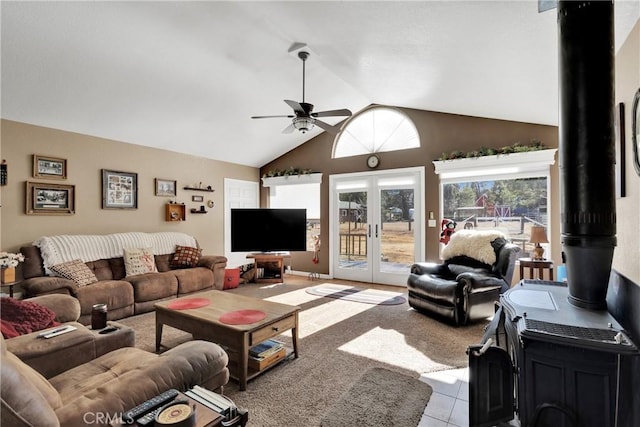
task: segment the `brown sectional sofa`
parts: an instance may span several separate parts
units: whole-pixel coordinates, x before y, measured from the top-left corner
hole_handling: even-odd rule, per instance
[[[116,320],[136,314],[152,311],[155,302],[174,298],[209,289],[223,290],[225,269],[227,260],[225,256],[202,256],[196,267],[180,269],[171,269],[170,264],[173,254],[155,255],[155,260],[158,272],[126,277],[123,257],[104,259],[85,263],[94,273],[99,281],[79,288],[75,282],[61,277],[46,276],[39,247],[34,246],[26,246],[19,249],[27,259],[21,264],[23,279],[19,284],[25,298],[54,293],[72,295],[80,301],[81,311],[78,322],[89,325],[92,306],[99,303],[106,303],[108,307],[108,320]]]

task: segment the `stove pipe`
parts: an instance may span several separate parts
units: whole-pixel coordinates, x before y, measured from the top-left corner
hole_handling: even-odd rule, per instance
[[[569,300],[573,305],[589,309],[606,309],[606,297],[616,239],[615,184],[614,177],[615,169],[614,120],[614,1],[558,1],[559,78],[560,110],[559,125],[559,157],[561,196],[561,218],[563,250],[566,256],[567,278],[569,290]]]

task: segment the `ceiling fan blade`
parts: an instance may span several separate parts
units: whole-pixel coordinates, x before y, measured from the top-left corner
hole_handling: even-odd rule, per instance
[[[289,125],[284,129],[282,131],[283,134],[287,134],[292,133],[295,128],[293,123],[292,123]]]
[[[339,116],[351,116],[352,114],[351,110],[345,109],[340,109],[338,110],[331,110],[313,113],[309,114],[313,117],[320,117]]]
[[[326,131],[333,134],[337,134],[340,130],[341,129],[337,126],[331,125],[325,122],[315,119],[314,123],[321,128]]]
[[[254,119],[271,118],[293,118],[296,116],[292,115],[273,115],[269,116],[253,116],[250,118]]]
[[[306,113],[305,111],[299,103],[295,101],[289,100],[284,100],[284,102],[288,104],[297,114],[300,114],[305,115]]]

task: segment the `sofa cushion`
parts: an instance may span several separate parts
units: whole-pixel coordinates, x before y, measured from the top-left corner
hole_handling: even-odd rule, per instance
[[[59,264],[51,267],[51,270],[60,276],[72,280],[78,284],[78,286],[85,286],[98,281],[96,276],[81,259],[74,260]]]
[[[124,248],[123,250],[126,275],[131,276],[148,273],[157,272],[157,270],[153,253],[152,248]]]
[[[201,267],[194,268],[175,270],[173,272],[178,281],[178,289],[177,291],[179,296],[190,293],[208,289],[213,289],[214,281],[214,274],[210,269]]]
[[[116,309],[131,307],[131,313],[134,302],[133,290],[131,285],[128,281],[108,280],[104,280],[95,283],[89,286],[79,288],[77,292],[77,297],[81,307],[81,316],[79,320],[80,323],[88,324],[91,311],[94,304],[107,304],[108,315],[108,319],[114,319],[113,314]]]
[[[188,268],[197,266],[199,260],[202,252],[202,249],[194,247],[190,247],[177,245],[176,250],[174,254],[170,264],[172,268]]]
[[[22,301],[7,297],[2,297],[0,300],[0,318],[3,324],[2,333],[6,338],[12,338],[19,335],[25,334],[44,329],[48,327],[59,325],[55,320],[56,314],[51,310],[39,304],[26,300]],[[13,335],[14,330],[18,335]],[[8,336],[4,335],[6,332]]]
[[[134,299],[136,303],[158,300],[170,297],[176,297],[178,292],[178,280],[173,272],[160,272],[158,273],[150,273],[132,276],[124,278],[133,286]]]

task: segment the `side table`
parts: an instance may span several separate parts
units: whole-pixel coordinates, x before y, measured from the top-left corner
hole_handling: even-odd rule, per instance
[[[11,281],[13,282],[3,283],[0,285],[3,287],[8,287],[9,289],[9,295],[12,299],[14,296],[14,292],[13,287],[19,283],[18,281]]]
[[[525,279],[525,268],[528,268],[529,274],[529,279],[535,279],[544,280],[544,271],[548,269],[548,274],[549,278],[547,280],[554,281],[554,268],[553,261],[545,259],[540,260],[536,260],[531,258],[521,258],[517,261],[519,261],[520,278],[521,280]],[[537,278],[536,275],[536,270],[537,272]]]

